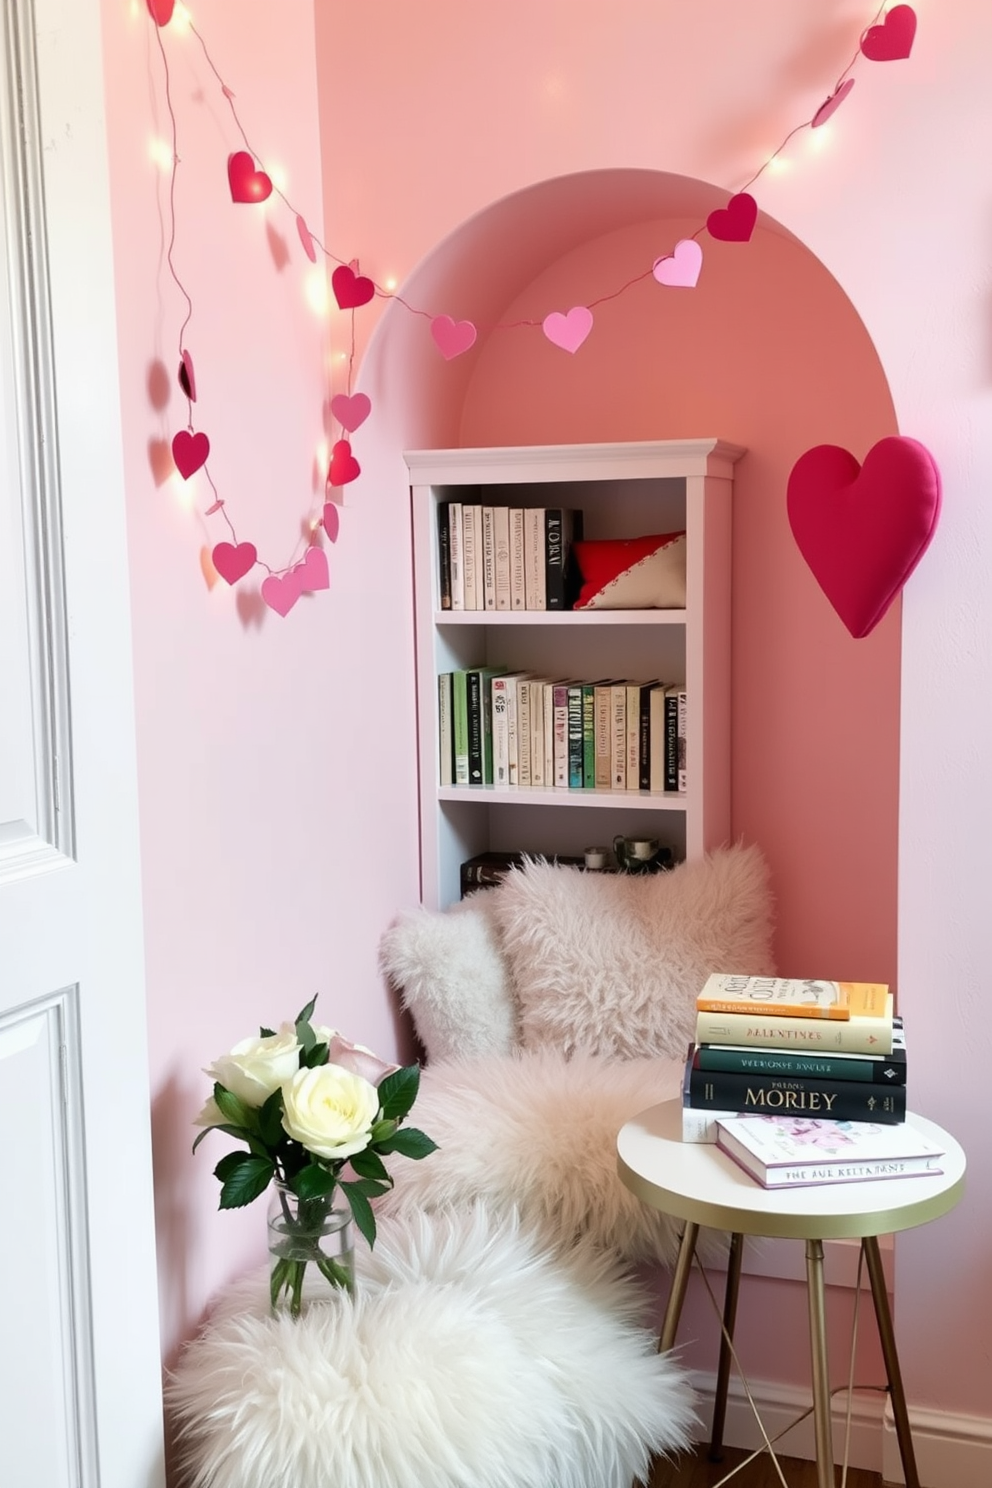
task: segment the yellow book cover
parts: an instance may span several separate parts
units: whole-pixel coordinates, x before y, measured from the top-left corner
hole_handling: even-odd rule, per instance
[[[858,982],[750,976],[717,973],[710,975],[697,997],[697,1011],[719,1012],[846,1020],[884,1015],[889,987],[885,984]]]

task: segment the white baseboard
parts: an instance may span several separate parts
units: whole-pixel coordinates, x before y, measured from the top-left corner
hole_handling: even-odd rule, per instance
[[[918,1472],[922,1488],[987,1488],[992,1481],[992,1417],[971,1417],[910,1407],[909,1412]],[[880,1391],[860,1391],[852,1397],[848,1458],[849,1465],[880,1473],[886,1483],[904,1483],[902,1464],[887,1395]],[[815,1442],[812,1415],[790,1429],[790,1423],[810,1407],[809,1393],[775,1382],[749,1381],[751,1392],[769,1437],[785,1432],[774,1448],[784,1455],[815,1460]],[[764,1443],[740,1379],[732,1378],[729,1388],[724,1439],[726,1445],[752,1451]],[[698,1393],[704,1427],[699,1440],[708,1438],[716,1375],[695,1370],[691,1379]],[[833,1444],[836,1464],[844,1460],[847,1403],[843,1392],[833,1398]]]

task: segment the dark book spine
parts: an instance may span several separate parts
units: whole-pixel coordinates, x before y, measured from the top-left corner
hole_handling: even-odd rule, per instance
[[[573,684],[567,688],[567,780],[569,789],[583,789],[584,752],[583,713],[583,688],[581,684]]]
[[[854,1056],[804,1055],[775,1050],[739,1049],[714,1045],[700,1045],[694,1057],[697,1069],[748,1075],[773,1075],[790,1078],[850,1081],[894,1087],[906,1085],[906,1049],[896,1049],[886,1058],[859,1058]]]
[[[639,699],[639,790],[650,790],[650,700],[652,685],[641,687]]]
[[[483,679],[479,670],[468,670],[466,681],[467,705],[469,780],[470,785],[479,785],[483,784],[484,758],[484,736]]]
[[[548,610],[563,610],[565,606],[563,513],[562,509],[545,509],[545,552],[546,606]]]
[[[678,700],[675,694],[666,693],[664,713],[665,722],[664,787],[665,791],[676,791],[678,787]]]
[[[744,1074],[692,1068],[689,1072],[689,1103],[693,1108],[724,1110],[769,1115],[785,1115],[898,1124],[906,1118],[906,1086],[883,1089],[865,1082]]]
[[[452,606],[451,576],[450,525],[450,502],[440,502],[437,508],[438,527],[439,591],[440,606],[442,610],[450,610]]]

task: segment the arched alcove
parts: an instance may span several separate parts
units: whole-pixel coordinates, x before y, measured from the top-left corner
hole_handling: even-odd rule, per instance
[[[865,327],[842,289],[814,254],[763,213],[749,244],[721,243],[701,233],[705,261],[696,289],[664,289],[649,272],[653,261],[699,229],[727,193],[704,182],[654,171],[617,170],[576,174],[545,182],[498,201],[460,226],[422,261],[383,316],[369,345],[360,380],[377,408],[375,464],[389,480],[390,504],[406,500],[400,453],[407,448],[721,436],[749,449],[737,470],[734,510],[733,831],[762,845],[771,860],[778,903],[777,953],[781,972],[895,980],[899,660],[899,604],[865,640],[853,641],[820,591],[792,541],[785,512],[786,481],[794,460],[814,443],[840,443],[859,456],[896,425],[886,378]],[[480,333],[472,351],[445,363],[412,306],[473,321]],[[539,326],[544,314],[579,304],[594,306],[594,330],[574,357],[548,343]]]

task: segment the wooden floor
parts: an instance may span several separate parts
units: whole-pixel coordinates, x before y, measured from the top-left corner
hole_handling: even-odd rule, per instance
[[[709,1463],[707,1444],[702,1444],[691,1454],[686,1454],[671,1462],[657,1462],[650,1480],[650,1488],[713,1488],[732,1468],[749,1454],[731,1447],[725,1447],[722,1463]],[[731,1478],[727,1488],[782,1488],[781,1480],[768,1454],[764,1453]],[[788,1488],[818,1488],[816,1463],[779,1455],[779,1460]],[[846,1488],[881,1488],[882,1479],[879,1474],[862,1469],[848,1468]],[[836,1482],[841,1481],[839,1468],[835,1468]]]

